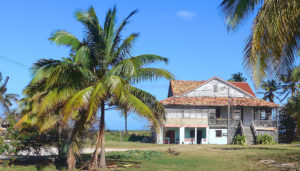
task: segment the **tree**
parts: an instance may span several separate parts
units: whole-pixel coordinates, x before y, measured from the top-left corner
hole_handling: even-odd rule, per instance
[[[245,82],[248,80],[244,77],[243,77],[241,72],[236,73],[232,74],[232,77],[227,81],[241,82]]]
[[[9,77],[6,77],[4,81],[2,82],[4,83],[1,83],[3,78],[2,75],[1,71],[0,74],[0,107],[2,106],[6,112],[7,111],[8,111],[12,104],[12,101],[17,101],[18,95],[14,94],[7,93],[7,84],[9,80]]]
[[[280,77],[281,84],[280,89],[283,91],[280,94],[285,96],[281,99],[281,102],[285,100],[290,94],[292,98],[293,97],[297,96],[296,95],[297,85],[298,80],[294,79],[292,76],[293,71],[292,70],[290,71],[286,74],[281,74]]]
[[[161,123],[164,118],[164,108],[154,97],[139,89],[131,85],[144,80],[151,80],[159,78],[173,79],[173,75],[164,69],[154,68],[146,68],[143,66],[157,62],[167,63],[169,59],[155,55],[149,54],[136,56],[132,56],[132,46],[139,34],[133,33],[123,40],[121,34],[130,19],[137,11],[134,11],[128,15],[117,28],[116,23],[116,8],[110,9],[107,13],[103,27],[99,24],[98,19],[92,6],[88,11],[80,11],[76,13],[76,18],[84,25],[85,33],[83,40],[81,41],[71,34],[65,31],[57,31],[49,39],[59,45],[64,45],[71,48],[70,58],[64,58],[60,61],[56,60],[44,61],[37,62],[37,70],[29,88],[26,102],[29,106],[30,114],[22,116],[24,121],[33,116],[37,117],[42,126],[46,128],[57,122],[48,123],[51,117],[53,121],[57,121],[57,115],[63,115],[62,123],[66,123],[70,120],[74,120],[70,141],[68,156],[68,168],[72,170],[75,166],[75,158],[73,154],[79,151],[81,141],[88,131],[89,126],[95,121],[98,111],[100,111],[100,121],[95,150],[91,163],[90,169],[95,170],[98,166],[98,149],[101,147],[100,167],[104,168],[106,167],[104,146],[105,111],[107,105],[125,106],[139,115],[148,118],[151,123],[156,127]]]
[[[251,32],[244,49],[244,63],[246,68],[251,71],[251,74],[257,86],[259,86],[262,80],[266,77],[277,76],[282,72],[286,72],[292,69],[296,59],[297,52],[300,47],[299,41],[300,37],[300,0],[227,0],[223,0],[220,6],[226,18],[228,30],[235,30],[252,12],[257,11],[255,18],[252,24]]]
[[[269,80],[267,81],[263,81],[262,86],[261,84],[261,88],[265,91],[263,92],[259,92],[260,94],[264,94],[263,99],[266,100],[271,101],[269,102],[274,102],[274,98],[276,97],[279,98],[274,94],[276,94],[280,87],[280,84],[275,80]]]
[[[291,116],[297,123],[296,134],[298,136],[300,136],[300,96],[298,95],[295,97],[291,97],[288,101],[284,108],[287,114]]]

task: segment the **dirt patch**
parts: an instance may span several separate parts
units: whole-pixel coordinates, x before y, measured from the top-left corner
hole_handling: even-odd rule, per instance
[[[274,167],[280,170],[282,169],[283,170],[291,169],[294,170],[300,170],[300,164],[292,163],[280,163],[275,160],[271,159],[263,159],[259,161],[259,162],[264,164],[270,167],[271,167],[275,168]]]

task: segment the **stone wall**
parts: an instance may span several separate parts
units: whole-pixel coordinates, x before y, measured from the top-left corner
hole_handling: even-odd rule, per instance
[[[275,142],[278,142],[278,134],[277,130],[257,130],[257,134],[260,135],[265,135],[265,134],[273,136]]]

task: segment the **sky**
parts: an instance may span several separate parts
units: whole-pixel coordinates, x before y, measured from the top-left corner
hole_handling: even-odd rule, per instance
[[[31,78],[30,68],[33,63],[42,58],[50,59],[59,59],[62,57],[67,57],[69,53],[69,49],[65,47],[59,47],[48,40],[51,34],[57,30],[66,30],[81,39],[84,33],[82,25],[75,19],[74,14],[77,10],[86,10],[88,7],[93,6],[101,23],[103,23],[106,11],[110,8],[116,5],[118,10],[118,21],[122,21],[131,11],[138,9],[139,13],[134,16],[123,35],[126,36],[134,32],[141,33],[135,45],[134,52],[135,55],[151,53],[169,58],[169,63],[167,66],[159,65],[174,74],[177,80],[206,80],[214,76],[218,76],[226,80],[230,78],[232,73],[242,72],[244,76],[248,78],[248,82],[253,89],[253,83],[249,77],[248,73],[243,66],[243,49],[246,40],[250,33],[253,16],[251,16],[235,32],[228,32],[225,23],[225,19],[219,7],[220,0],[210,0],[205,2],[197,0],[96,0],[28,0],[24,1],[16,0],[1,1],[0,10],[0,19],[1,23],[0,32],[0,71],[5,76],[9,76],[8,92],[21,95],[24,88],[29,82]],[[137,86],[151,93],[161,100],[167,97],[169,81],[165,80],[158,80],[151,82],[145,82],[138,85]],[[107,129],[116,130],[120,130],[124,129],[124,119],[118,111],[108,111],[106,117],[106,125]],[[131,130],[147,129],[148,123],[146,120],[138,117],[134,114],[130,114],[128,120],[128,128]]]

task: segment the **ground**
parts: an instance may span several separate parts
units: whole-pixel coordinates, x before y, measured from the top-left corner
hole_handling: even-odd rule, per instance
[[[164,145],[136,142],[124,142],[108,140],[106,144],[107,148],[108,165],[113,166],[118,166],[120,170],[179,170],[259,170],[300,170],[300,142],[292,144],[264,145],[238,146],[240,145]],[[64,166],[56,166],[52,164],[39,163],[41,164],[29,165],[16,165],[9,167],[0,167],[0,170],[16,171],[37,170],[63,170],[67,168]],[[113,151],[122,151],[120,152],[111,152]],[[88,157],[91,155],[84,155]]]

